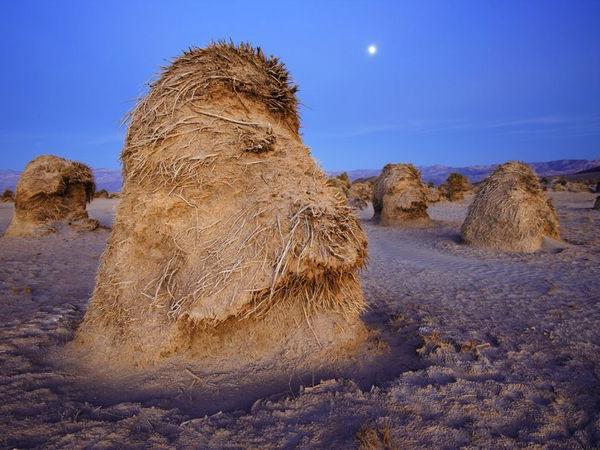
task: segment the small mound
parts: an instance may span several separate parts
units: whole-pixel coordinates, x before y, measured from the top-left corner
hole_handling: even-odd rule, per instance
[[[1,198],[0,196],[0,201],[5,202],[14,202],[14,193],[12,190],[8,189],[6,189],[2,194]]]
[[[529,166],[520,162],[509,162],[497,168],[481,185],[480,190],[469,209],[461,230],[463,241],[471,245],[507,251],[524,252],[534,252],[541,248],[544,238],[560,239],[558,216],[550,200],[546,198],[537,176]]]
[[[95,192],[94,197],[94,199],[107,199],[111,198],[111,194],[106,190],[105,189],[101,189],[101,190]]]
[[[449,175],[445,183],[440,186],[440,188],[445,197],[450,201],[460,201],[464,200],[464,195],[472,190],[472,187],[468,179],[465,175],[458,173],[454,172]]]
[[[35,236],[47,234],[56,230],[55,225],[59,222],[64,222],[75,229],[83,231],[95,230],[98,226],[98,222],[88,217],[85,205],[92,200],[95,190],[94,179],[90,168],[80,163],[49,155],[45,155],[36,158],[28,164],[19,179],[16,191],[15,204],[15,213],[5,236]]]
[[[350,183],[346,173],[345,172],[335,177],[329,177],[327,181],[327,185],[332,188],[332,189],[341,200],[347,201],[349,193]]]
[[[441,201],[442,199],[442,194],[439,188],[434,186],[429,186],[428,188],[427,195],[427,199],[428,203],[436,203]]]
[[[366,208],[368,204],[372,199],[373,191],[373,183],[369,182],[355,182],[351,184],[348,196],[349,200],[349,204],[353,207],[361,210]]]
[[[428,188],[423,184],[419,170],[411,164],[387,164],[376,181],[373,190],[374,220],[384,226],[397,225],[417,225],[429,223],[429,217],[427,211]]]
[[[193,49],[176,59],[162,74],[133,111],[122,156],[124,183],[112,233],[99,270],[96,288],[74,344],[94,359],[141,367],[176,357],[221,370],[239,371],[247,364],[287,365],[331,364],[361,343],[367,333],[359,317],[365,306],[358,271],[365,265],[367,241],[359,221],[345,202],[336,196],[299,136],[295,92],[283,63],[250,46],[218,43],[203,49]]]

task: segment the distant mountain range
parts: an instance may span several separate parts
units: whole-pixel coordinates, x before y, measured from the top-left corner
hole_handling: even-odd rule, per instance
[[[478,165],[462,167],[455,167],[440,165],[418,167],[420,168],[424,181],[439,184],[443,182],[451,172],[456,172],[466,175],[471,182],[477,182],[487,177],[498,165]],[[539,176],[547,176],[570,175],[585,171],[595,173],[600,165],[600,159],[594,160],[564,159],[554,161],[529,163],[535,170]],[[122,183],[121,171],[117,169],[101,169],[93,169],[96,180],[97,189],[105,189],[111,192],[120,191]],[[12,170],[0,170],[0,192],[6,189],[14,190],[18,180],[19,172]],[[347,172],[352,181],[361,178],[367,178],[379,175],[381,169],[360,169]],[[342,172],[327,172],[331,176],[337,175]]]
[[[493,165],[478,165],[462,167],[454,167],[441,165],[425,166],[419,166],[424,181],[439,184],[445,181],[449,174],[453,172],[458,172],[468,177],[471,182],[477,182],[482,180],[488,176],[499,164]],[[529,163],[534,169],[539,176],[553,176],[573,174],[583,171],[592,169],[600,165],[600,159],[592,160],[565,159],[546,162],[537,162]],[[361,169],[346,172],[353,181],[359,178],[367,178],[380,175],[381,169]],[[337,175],[342,172],[329,172],[330,175]]]

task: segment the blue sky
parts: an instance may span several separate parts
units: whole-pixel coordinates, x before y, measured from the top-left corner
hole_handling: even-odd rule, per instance
[[[516,158],[531,161],[571,158],[593,159],[600,156],[600,2],[579,0],[501,1],[155,1],[2,1],[0,7],[0,168],[19,169],[39,153],[51,153],[83,161],[95,167],[116,168],[125,130],[119,123],[159,69],[188,46],[202,46],[217,38],[250,42],[283,59],[299,86],[304,140],[325,169],[332,170],[382,167],[387,162],[410,161],[420,165],[440,164],[461,165],[494,163]],[[372,57],[365,51],[370,44],[378,45],[378,53]]]

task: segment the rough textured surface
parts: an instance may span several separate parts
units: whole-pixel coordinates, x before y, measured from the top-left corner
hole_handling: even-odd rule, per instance
[[[219,43],[183,54],[167,67],[132,113],[123,154],[124,184],[113,230],[100,267],[95,291],[76,341],[86,356],[127,364],[146,365],[185,353],[190,359],[232,370],[260,361],[288,365],[335,360],[334,352],[345,353],[348,346],[358,345],[367,332],[358,318],[365,305],[358,275],[366,260],[366,238],[359,222],[344,200],[335,195],[298,134],[295,89],[282,63],[251,47]]]
[[[373,369],[371,382],[352,381],[352,374],[339,380],[317,375],[307,381],[288,378],[271,385],[250,385],[240,395],[242,403],[227,403],[234,389],[225,375],[173,367],[157,372],[153,378],[133,378],[126,384],[104,383],[66,362],[63,350],[84,314],[94,283],[95,272],[109,232],[56,234],[37,239],[0,238],[0,305],[4,318],[0,323],[0,447],[89,448],[251,448],[355,448],[371,435],[387,436],[399,448],[597,448],[600,444],[600,315],[598,267],[600,263],[600,214],[592,209],[595,194],[551,193],[561,221],[565,247],[535,254],[497,253],[460,244],[459,231],[470,201],[430,205],[429,211],[435,225],[424,229],[386,228],[363,222],[370,241],[370,264],[362,279],[370,308],[362,318],[391,346],[406,345],[406,352],[387,354],[385,363]],[[111,225],[115,200],[95,200],[90,207],[90,215],[105,225]],[[13,204],[0,204],[0,232],[5,230],[13,211]],[[219,389],[215,398],[205,393]],[[361,213],[370,218],[370,208]]]
[[[374,220],[384,226],[401,225],[410,226],[427,224],[429,220],[427,212],[427,203],[428,189],[422,182],[419,170],[411,164],[387,164],[376,181],[373,190]]]
[[[348,196],[350,205],[355,208],[361,210],[365,209],[371,201],[373,193],[373,183],[369,182],[355,182],[351,184]]]
[[[94,195],[95,187],[92,171],[86,166],[80,163],[49,155],[45,155],[36,158],[29,163],[21,175],[17,186],[15,200],[15,213],[6,234],[8,236],[36,236],[53,232],[64,223],[80,230],[93,230],[97,228],[98,222],[89,219],[86,210],[86,204],[90,202]]]
[[[445,196],[447,200],[452,201],[459,201],[464,199],[465,194],[471,191],[472,187],[468,179],[465,175],[458,173],[454,172],[448,175],[446,182],[439,186],[441,193]]]
[[[482,183],[479,191],[470,208],[461,230],[463,240],[471,245],[508,251],[525,252],[534,252],[541,248],[545,238],[560,239],[559,224],[555,209],[543,190],[536,175],[528,165],[518,162],[510,162],[502,165]]]

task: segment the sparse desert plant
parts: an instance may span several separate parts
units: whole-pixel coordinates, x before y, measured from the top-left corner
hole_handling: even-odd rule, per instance
[[[2,194],[1,198],[0,199],[3,202],[13,202],[14,200],[14,193],[12,190],[8,189],[6,189]]]
[[[307,365],[333,361],[358,348],[367,332],[359,316],[365,306],[358,272],[366,262],[367,239],[355,214],[328,187],[326,178],[300,139],[296,91],[284,66],[277,58],[265,56],[262,51],[245,44],[215,43],[206,48],[188,50],[167,67],[132,112],[122,157],[124,183],[112,233],[100,265],[95,291],[75,339],[75,348],[86,349],[85,354],[117,363],[143,365],[172,356],[202,362],[203,366],[239,371],[247,364],[257,363]]]
[[[368,422],[362,425],[356,434],[356,438],[360,450],[395,450],[401,448],[392,438],[391,427],[387,419],[380,428],[374,422]]]
[[[458,173],[454,172],[454,173],[449,174],[445,183],[440,186],[440,189],[449,201],[460,201],[464,199],[464,194],[470,191],[472,187],[468,179],[465,175]]]
[[[55,231],[54,223],[63,222],[76,229],[90,231],[98,228],[98,221],[89,218],[86,209],[86,204],[90,202],[95,192],[95,184],[91,170],[84,164],[50,155],[45,155],[36,158],[30,162],[20,176],[16,190],[15,203],[15,212],[11,223],[6,233],[7,236],[33,236],[46,234]]]
[[[394,225],[412,225],[425,224],[429,222],[429,217],[427,211],[427,203],[428,189],[422,182],[419,170],[411,164],[387,164],[378,178],[374,186],[373,195],[374,220],[385,226]]]
[[[551,202],[547,199],[533,170],[526,164],[519,162],[508,162],[497,168],[482,184],[480,190],[469,209],[461,230],[463,241],[471,245],[508,251],[525,252],[532,252],[540,249],[544,238],[560,239],[558,216]]]

